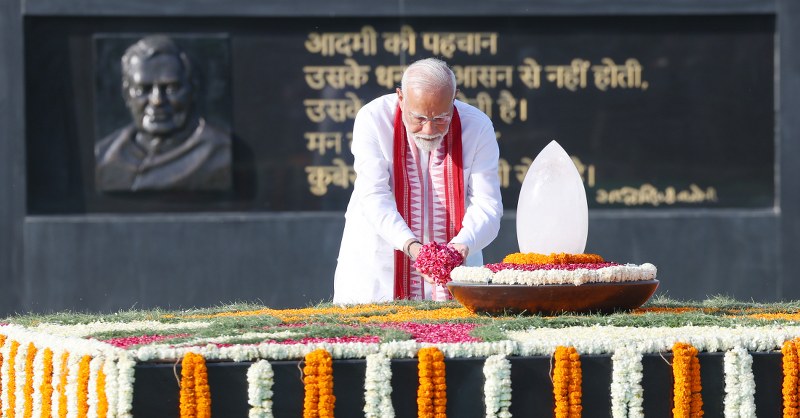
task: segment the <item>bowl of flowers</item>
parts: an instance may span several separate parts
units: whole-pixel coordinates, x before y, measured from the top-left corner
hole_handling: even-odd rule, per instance
[[[610,313],[639,307],[653,295],[659,283],[656,279],[656,267],[648,262],[640,265],[609,262],[595,254],[559,254],[515,253],[504,258],[503,262],[476,267],[458,266],[451,271],[451,280],[447,285],[454,298],[473,312],[492,314],[537,314],[552,315],[566,312],[585,313]]]

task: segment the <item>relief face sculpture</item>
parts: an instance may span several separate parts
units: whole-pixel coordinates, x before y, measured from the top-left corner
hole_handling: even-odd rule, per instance
[[[96,170],[95,175],[96,188],[101,191],[216,190],[228,190],[231,186],[231,140],[229,135],[207,123],[194,106],[196,89],[192,77],[192,67],[187,55],[168,37],[157,35],[143,38],[127,49],[122,58],[122,94],[133,122],[102,139],[95,145]]]

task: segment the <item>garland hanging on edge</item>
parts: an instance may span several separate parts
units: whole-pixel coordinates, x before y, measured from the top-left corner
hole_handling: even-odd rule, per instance
[[[333,381],[332,358],[329,352],[324,349],[318,349],[308,353],[305,357],[305,365],[303,369],[304,375],[303,379],[305,391],[303,418],[334,418],[335,398],[333,394]]]
[[[446,390],[446,376],[444,360],[444,354],[436,347],[426,347],[419,350],[418,355],[418,369],[419,383],[417,400],[418,408],[418,418],[446,418],[446,405],[447,401]]]
[[[783,418],[794,418],[798,417],[798,343],[800,339],[787,340],[783,345],[781,350],[783,355],[782,365],[784,378],[782,386],[783,404]]]
[[[274,383],[274,373],[271,364],[266,360],[259,360],[251,365],[248,369],[247,373],[248,389],[248,402],[250,406],[248,418],[273,418],[272,403],[272,387]]]
[[[677,418],[698,418],[703,416],[700,373],[700,368],[697,349],[689,344],[678,342],[673,345],[673,361],[674,401],[673,416]]]
[[[574,347],[557,346],[554,354],[555,362],[555,366],[553,370],[553,390],[555,401],[555,409],[554,413],[556,418],[580,418],[582,411],[581,399],[582,397],[582,374],[580,356]]]
[[[211,414],[211,409],[210,388],[208,382],[207,369],[205,359],[198,354],[187,352],[182,361],[181,377],[180,400],[180,418],[210,418]]]

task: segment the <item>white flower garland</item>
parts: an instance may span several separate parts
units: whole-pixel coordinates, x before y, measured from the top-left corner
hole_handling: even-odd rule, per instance
[[[743,347],[735,347],[725,353],[724,361],[725,383],[724,412],[725,418],[756,418],[755,401],[755,387],[754,376],[752,370],[752,357]]]
[[[450,276],[454,282],[473,283],[480,283],[484,284],[490,281],[494,274],[490,269],[482,266],[473,267],[467,266],[458,266],[451,271]]]
[[[108,418],[116,417],[118,412],[118,386],[119,388],[118,379],[117,366],[113,359],[107,358],[103,365],[103,371],[106,377],[106,384],[105,389],[108,406]]]
[[[42,394],[40,389],[44,381],[44,349],[38,349],[34,357],[33,370],[34,371],[33,382],[34,391],[32,395],[32,417],[41,417],[42,412],[41,412],[43,400]]]
[[[643,393],[642,382],[643,376],[642,353],[630,346],[624,346],[615,351],[612,357],[612,381],[610,389],[611,395],[611,409],[613,418],[643,418]]]
[[[78,389],[78,383],[79,371],[81,356],[76,354],[70,353],[68,360],[68,371],[66,391],[67,395],[67,418],[77,418],[78,414],[78,395],[77,397]]]
[[[365,406],[364,408],[365,418],[395,418],[395,411],[392,404],[391,395],[392,391],[391,382],[392,373],[391,368],[391,360],[383,354],[369,354],[366,358],[365,397]]]
[[[67,382],[65,390],[67,402],[67,411],[66,418],[77,418],[78,409],[77,402],[78,374],[79,374],[80,356],[70,352],[67,362]]]
[[[570,327],[558,329],[550,328],[536,328],[520,331],[511,331],[506,333],[507,337],[521,344],[514,354],[527,356],[538,355],[550,355],[558,345],[573,346],[582,354],[610,354],[615,352],[618,347],[629,345],[644,353],[654,353],[670,351],[675,342],[685,342],[704,352],[716,352],[728,350],[740,346],[750,351],[770,351],[780,349],[784,341],[800,336],[800,326],[782,326],[744,327],[728,328],[713,326],[654,327],[650,328],[634,327],[595,326],[585,327]]]
[[[567,284],[580,285],[588,283],[614,283],[651,280],[656,277],[656,267],[648,262],[639,266],[632,264],[604,267],[599,269],[586,269],[564,270],[557,269],[528,271],[511,269],[506,269],[496,272],[492,279],[492,283],[499,284],[520,284],[533,286]]]
[[[248,400],[250,407],[248,418],[273,418],[272,405],[272,395],[273,397],[272,387],[274,383],[274,373],[271,364],[266,360],[261,360],[256,362],[249,367],[247,372],[248,392]]]
[[[51,395],[51,418],[59,418],[58,408],[59,410],[59,397],[62,392],[59,388],[61,379],[62,361],[64,351],[59,351],[53,350],[53,375],[52,382],[53,391]]]
[[[510,362],[505,355],[497,354],[489,357],[485,360],[483,371],[485,378],[484,392],[486,411],[486,418],[510,418],[512,415],[509,410],[511,403],[511,366]]]
[[[193,339],[178,345],[185,346],[192,346],[212,344],[218,344],[227,343],[231,341],[243,339],[261,339],[259,340],[276,339],[290,338],[304,334],[290,330],[281,330],[283,331],[269,332],[251,332],[238,335],[228,335],[213,337],[208,337]]]
[[[474,283],[486,283],[490,281],[495,284],[517,284],[534,286],[570,284],[577,285],[589,283],[612,283],[651,280],[656,277],[657,269],[653,264],[645,263],[641,265],[630,264],[604,267],[597,269],[583,269],[567,270],[555,269],[530,271],[511,269],[505,269],[494,273],[486,267],[480,266],[475,267],[463,266],[456,267],[451,273],[452,280],[457,282]]]
[[[15,391],[16,401],[14,406],[15,416],[22,417],[24,413],[24,398],[25,400],[24,391],[26,376],[25,367],[27,358],[27,354],[29,347],[29,343],[21,343],[18,349],[15,361]],[[11,406],[9,405],[4,405],[4,408]]]
[[[132,418],[133,390],[134,378],[134,373],[136,362],[129,354],[123,353],[118,357],[117,364],[118,368],[117,373],[117,418]]]
[[[151,334],[155,332],[180,330],[184,329],[191,330],[206,328],[210,326],[212,322],[196,321],[189,321],[178,323],[164,323],[156,321],[107,322],[102,321],[90,322],[92,323],[80,324],[79,326],[48,323],[43,323],[30,330],[43,334],[54,335],[65,337],[83,337],[98,333],[113,331],[140,331],[145,334]]]

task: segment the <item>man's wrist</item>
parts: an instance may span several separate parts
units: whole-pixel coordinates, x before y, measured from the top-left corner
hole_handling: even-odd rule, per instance
[[[404,247],[403,252],[409,257],[411,257],[411,247],[415,244],[417,244],[422,245],[420,241],[415,239],[410,239],[406,244]]]

